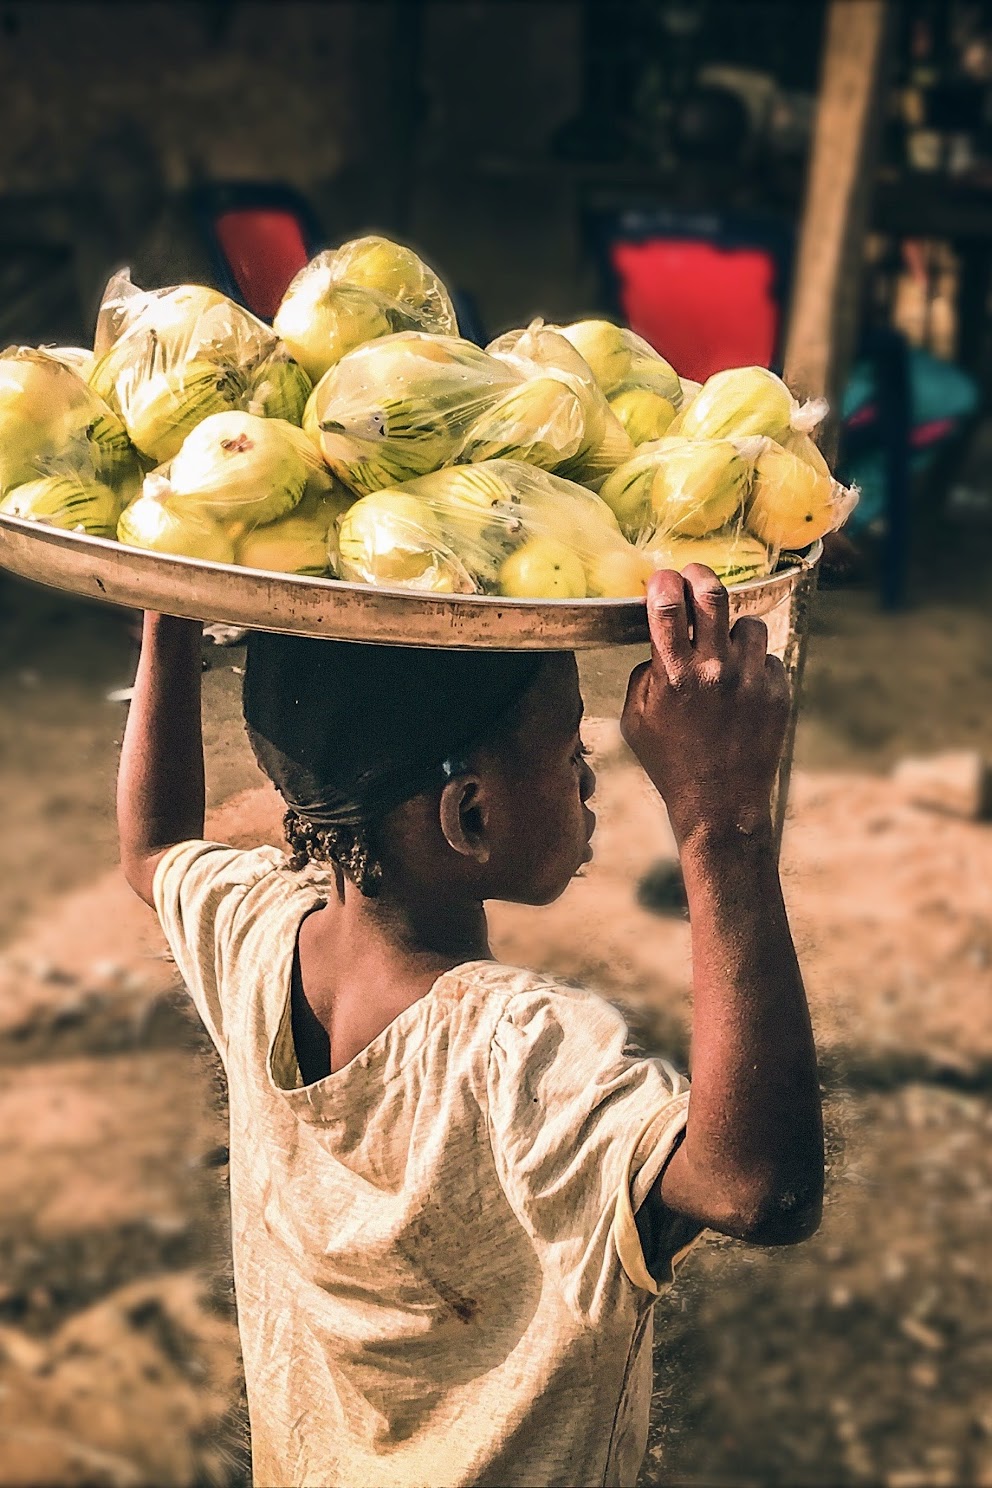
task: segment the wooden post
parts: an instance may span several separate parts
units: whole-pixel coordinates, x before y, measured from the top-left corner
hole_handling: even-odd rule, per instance
[[[891,6],[884,0],[831,0],[826,19],[820,87],[792,300],[784,366],[786,380],[797,394],[828,398],[832,409],[821,443],[830,459],[836,446],[837,404],[853,355],[861,310],[862,270],[885,89],[886,48]]]
[[[893,7],[885,0],[831,0],[826,18],[820,84],[785,355],[784,377],[797,396],[826,396],[832,408],[819,440],[829,460],[836,455],[839,399],[853,356],[860,317],[864,251],[886,84],[887,41]],[[793,617],[790,665],[794,694],[793,711],[774,798],[776,842],[781,843],[805,658],[812,591],[804,586]]]

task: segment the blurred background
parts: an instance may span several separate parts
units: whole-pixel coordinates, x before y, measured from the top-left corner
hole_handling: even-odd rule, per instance
[[[125,264],[142,287],[209,281],[268,315],[294,272],[315,248],[375,229],[412,243],[454,288],[465,333],[482,341],[539,313],[554,321],[603,312],[630,323],[691,378],[750,361],[783,368],[797,391],[830,395],[829,451],[863,498],[843,541],[832,544],[816,601],[783,866],[820,1043],[830,1142],[829,1200],[821,1234],[797,1253],[759,1252],[726,1241],[700,1247],[657,1310],[656,1389],[645,1485],[884,1484],[891,1488],[992,1484],[992,1311],[987,1284],[992,1171],[992,940],[988,760],[992,752],[992,450],[989,288],[992,236],[992,5],[971,0],[806,0],[802,6],[758,0],[404,0],[400,3],[4,3],[0,4],[0,343],[89,344],[104,281]],[[184,1004],[151,914],[129,896],[116,870],[112,783],[135,658],[133,617],[0,577],[0,1420],[0,1484],[245,1484],[245,1421],[227,1247],[225,1112],[217,1063]],[[689,943],[662,810],[618,743],[614,720],[636,650],[583,656],[590,738],[600,773],[600,844],[595,865],[550,911],[495,910],[495,945],[503,956],[581,977],[626,1001],[652,1040],[686,1059]],[[211,646],[205,657],[210,834],[242,844],[279,839],[278,808],[251,761],[239,724],[240,647]]]

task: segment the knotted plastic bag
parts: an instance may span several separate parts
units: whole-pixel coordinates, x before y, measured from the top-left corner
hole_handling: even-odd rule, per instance
[[[192,284],[151,291],[138,290],[126,269],[110,280],[100,309],[94,346],[97,360],[88,378],[93,389],[119,414],[135,447],[154,465],[174,457],[187,434],[212,413],[248,407],[257,390],[253,385],[255,371],[278,349],[278,339],[268,326],[216,290]]]
[[[353,498],[339,487],[302,430],[282,420],[264,418],[244,411],[230,410],[210,416],[188,435],[175,458],[147,477],[142,493],[122,514],[117,532],[122,543],[160,552],[287,573],[322,575],[331,571],[332,524]]]
[[[366,494],[423,475],[462,458],[468,432],[511,391],[520,388],[524,380],[513,368],[469,342],[456,337],[404,331],[373,341],[351,352],[327,372],[314,391],[303,420],[305,431],[318,436],[321,450],[330,468],[355,494]]]
[[[601,492],[628,539],[667,564],[680,569],[690,562],[706,563],[728,583],[769,573],[774,569],[782,552],[798,552],[844,523],[857,500],[857,493],[835,482],[820,452],[811,444],[806,458],[766,437],[694,439],[669,436],[641,446],[632,459],[611,475]]]
[[[143,471],[122,422],[68,363],[53,352],[27,347],[11,347],[0,355],[0,492],[6,513],[97,536],[112,536],[120,506],[138,490]]]
[[[411,249],[378,236],[367,236],[319,253],[297,274],[288,288],[274,320],[274,328],[314,383],[348,352],[369,341],[403,330],[419,330],[457,336],[457,321],[450,295],[439,277]]]
[[[609,406],[604,393],[587,362],[561,333],[537,319],[525,329],[507,332],[491,343],[488,349],[493,356],[504,361],[528,380],[539,377],[556,379],[572,392],[581,411],[582,433],[578,448],[565,455],[554,467],[557,474],[597,490],[609,473],[633,453],[634,444]]]

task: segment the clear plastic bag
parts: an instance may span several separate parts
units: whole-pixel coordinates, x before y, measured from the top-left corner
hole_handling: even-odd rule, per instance
[[[252,375],[279,347],[272,329],[217,291],[195,284],[145,292],[133,285],[126,269],[109,282],[98,318],[95,347],[98,359],[89,377],[90,385],[120,416],[134,445],[154,464],[173,458],[188,433],[209,414],[226,410],[247,408],[255,395]]]
[[[423,475],[458,459],[471,427],[523,381],[519,373],[466,340],[427,333],[403,332],[373,341],[349,353],[327,372],[315,389],[303,418],[306,433],[318,432],[321,451],[330,468],[355,494],[366,494]]]
[[[602,488],[601,497],[610,506],[627,538],[662,561],[680,569],[690,562],[704,562],[729,583],[771,572],[783,551],[799,551],[845,522],[857,500],[857,492],[842,487],[830,474],[823,457],[811,442],[806,458],[766,437],[688,440],[674,435],[641,446],[632,459],[612,474]]]
[[[441,279],[410,249],[377,236],[367,236],[320,253],[297,274],[288,288],[274,320],[274,328],[315,384],[345,354],[372,340],[404,330],[419,330],[454,336],[459,332],[451,298]]]
[[[514,598],[579,599],[589,597],[637,597],[644,594],[655,560],[625,540],[610,509],[590,491],[535,467],[510,459],[442,469],[397,487],[367,495],[348,509],[338,522],[338,572],[341,579],[442,593],[482,593]]]
[[[635,445],[662,437],[671,425],[683,403],[683,385],[674,368],[642,338],[628,328],[600,319],[587,319],[556,328],[585,359],[606,396],[611,408]]]
[[[10,347],[0,355],[0,490],[4,511],[28,519],[102,536],[112,535],[116,519],[112,510],[131,498],[140,486],[143,470],[122,422],[67,363],[50,351],[26,347]]]
[[[550,377],[559,381],[573,393],[579,405],[583,427],[580,445],[554,466],[555,473],[596,490],[608,474],[632,454],[634,445],[612,410],[588,363],[561,333],[538,319],[522,330],[510,331],[494,340],[487,350],[516,370],[526,379]]]
[[[354,499],[338,485],[303,431],[286,421],[234,410],[211,415],[189,434],[174,459],[147,477],[141,495],[121,514],[117,535],[125,544],[159,552],[290,573],[321,575],[330,572],[329,544],[335,519]]]
[[[752,366],[725,370],[712,375],[684,406],[668,430],[668,434],[695,439],[732,438],[763,436],[779,441],[794,433],[811,434],[822,421],[829,408],[824,400],[816,399],[800,404],[779,376],[764,367]]]

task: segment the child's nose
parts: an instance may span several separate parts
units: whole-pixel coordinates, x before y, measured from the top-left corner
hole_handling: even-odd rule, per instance
[[[580,798],[583,803],[587,802],[594,794],[597,782],[597,778],[589,763],[584,760],[580,783]]]

